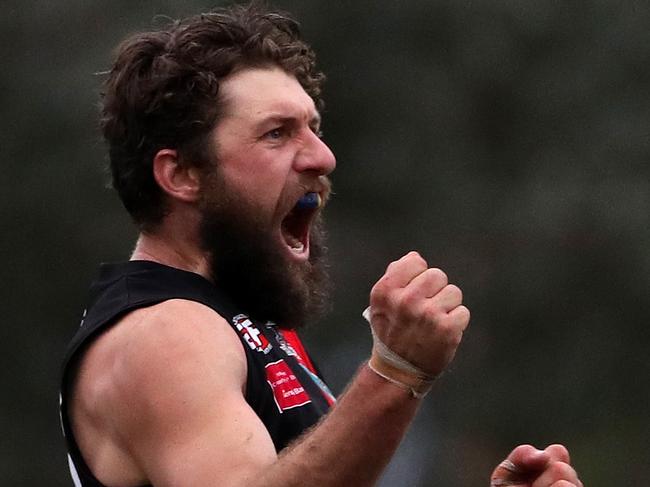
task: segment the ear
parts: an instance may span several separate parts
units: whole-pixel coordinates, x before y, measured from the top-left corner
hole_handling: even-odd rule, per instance
[[[199,197],[200,183],[199,173],[196,168],[181,164],[176,150],[168,149],[162,149],[155,154],[153,161],[153,174],[156,181],[163,191],[171,197],[186,202],[193,202],[197,201]]]

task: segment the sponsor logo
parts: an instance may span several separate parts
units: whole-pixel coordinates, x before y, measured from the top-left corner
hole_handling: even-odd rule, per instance
[[[239,314],[232,319],[234,325],[246,344],[253,350],[266,354],[271,350],[272,346],[267,339],[245,314]]]
[[[290,409],[302,406],[311,402],[309,396],[287,363],[282,359],[265,365],[267,382],[271,388],[273,393],[274,399],[280,413]]]

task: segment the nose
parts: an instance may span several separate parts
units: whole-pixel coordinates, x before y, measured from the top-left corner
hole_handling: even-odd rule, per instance
[[[297,154],[295,160],[294,165],[296,172],[302,172],[311,171],[320,175],[328,175],[336,168],[336,160],[332,151],[319,136],[310,130],[306,130],[306,133],[303,145]]]

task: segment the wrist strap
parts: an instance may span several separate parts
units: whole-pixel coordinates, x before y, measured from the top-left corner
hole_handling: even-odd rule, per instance
[[[376,334],[370,322],[370,306],[363,313],[363,317],[367,320],[370,325],[373,338],[373,352],[367,366],[379,376],[392,383],[409,391],[414,398],[422,398],[429,392],[436,377],[430,375],[423,371],[388,348],[379,338]]]
[[[380,359],[377,355],[373,354],[367,364],[370,370],[387,381],[399,387],[408,391],[412,397],[419,399],[423,398],[430,391],[435,379],[428,380],[420,377],[410,375],[400,370],[393,367],[389,364]]]

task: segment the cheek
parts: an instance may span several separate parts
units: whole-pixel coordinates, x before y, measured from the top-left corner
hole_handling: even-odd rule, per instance
[[[238,152],[229,150],[227,154],[223,153],[219,164],[219,172],[231,195],[246,201],[248,205],[257,208],[265,220],[271,218],[276,219],[282,210],[284,197],[289,179],[291,168],[291,155],[289,150],[253,147],[248,147]]]
[[[248,170],[239,174],[237,185],[247,196],[250,199],[268,204],[276,204],[281,199],[287,185],[287,177],[286,173],[274,170],[267,166],[261,165],[251,170]]]
[[[232,157],[221,163],[221,169],[225,179],[242,188],[266,188],[269,190],[283,186],[287,176],[287,172],[286,167],[291,168],[290,164],[283,164],[282,161],[287,158],[279,151],[261,151],[249,150],[242,155],[245,156]]]

